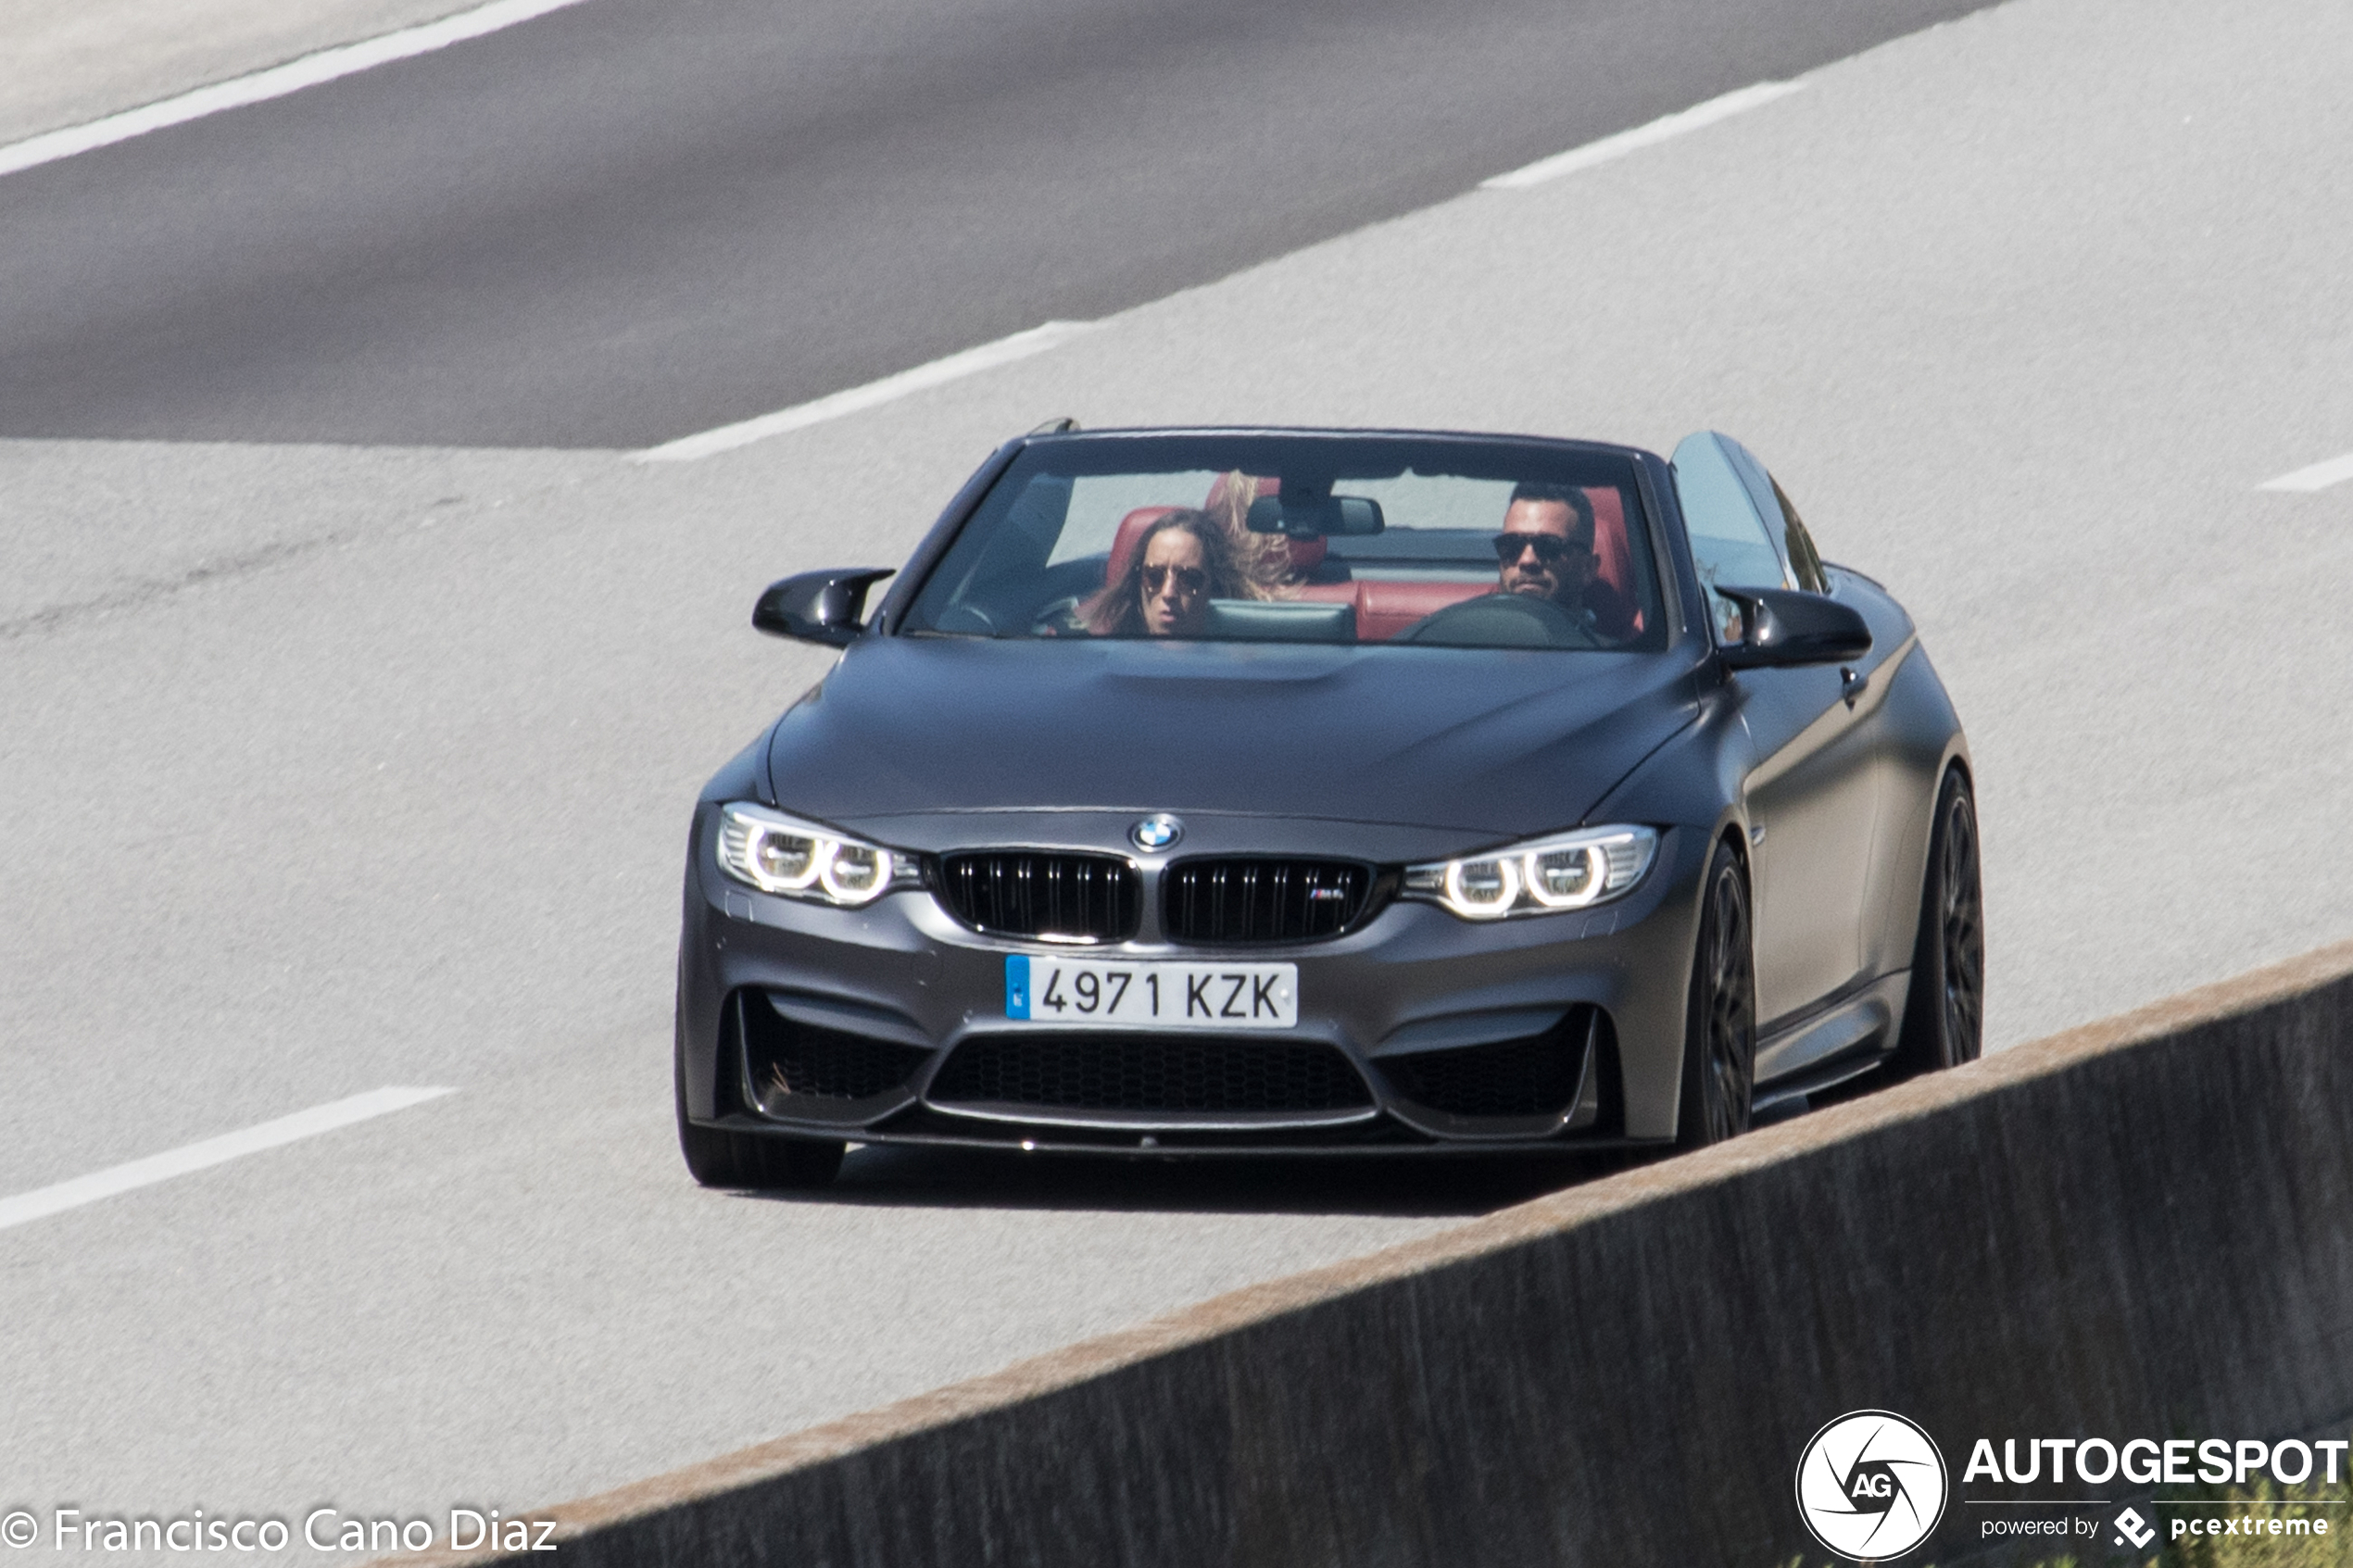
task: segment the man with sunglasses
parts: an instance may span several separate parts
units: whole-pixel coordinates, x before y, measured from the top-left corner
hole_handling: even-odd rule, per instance
[[[1579,486],[1526,481],[1514,488],[1501,531],[1493,540],[1499,561],[1498,592],[1551,600],[1600,637],[1616,640],[1631,634],[1632,609],[1612,585],[1597,576],[1594,513],[1590,500]]]

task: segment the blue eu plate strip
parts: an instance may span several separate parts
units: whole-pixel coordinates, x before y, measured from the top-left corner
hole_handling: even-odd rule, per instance
[[[1030,985],[1029,958],[1025,955],[1009,955],[1005,961],[1005,1015],[1012,1019],[1028,1019],[1030,1015],[1029,992]]]

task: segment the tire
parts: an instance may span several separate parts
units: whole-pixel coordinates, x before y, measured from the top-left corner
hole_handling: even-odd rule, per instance
[[[1677,1135],[1678,1148],[1690,1149],[1719,1143],[1750,1130],[1755,1046],[1754,947],[1748,892],[1741,861],[1728,844],[1718,844],[1703,884],[1702,914],[1692,966]]]
[[[1906,1011],[1893,1064],[1895,1077],[1911,1077],[1978,1059],[1982,1047],[1983,972],[1983,921],[1978,832],[1971,793],[1965,776],[1956,768],[1946,774],[1936,800]]]
[[[697,1125],[688,1119],[683,1076],[683,1060],[676,1060],[673,1076],[678,1136],[686,1165],[698,1183],[706,1187],[745,1190],[802,1190],[824,1187],[834,1180],[846,1156],[846,1143],[778,1134],[750,1134]]]

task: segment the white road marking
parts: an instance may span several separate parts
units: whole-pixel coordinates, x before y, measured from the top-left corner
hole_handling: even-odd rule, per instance
[[[404,1109],[455,1092],[449,1087],[384,1087],[0,1200],[0,1231],[120,1194]]]
[[[1795,93],[1806,84],[1801,81],[1756,82],[1637,127],[1598,140],[1481,182],[1482,189],[1516,190],[1541,184],[1689,132]]]
[[[2303,493],[2313,493],[2353,479],[2353,454],[2347,455],[2295,470],[2264,483],[2259,488],[2265,491]]]
[[[862,411],[991,369],[1041,353],[1092,329],[1091,322],[1050,321],[1035,328],[943,358],[877,381],[773,413],[681,438],[631,455],[631,461],[650,462],[692,460]]]
[[[1091,327],[1094,323],[1051,321],[1037,328],[950,356],[875,382],[761,417],[682,438],[630,455],[635,463],[692,460],[858,412],[1050,349]],[[1483,182],[1483,188],[1522,190],[1688,132],[1801,90],[1802,81],[1758,82],[1661,119]]]
[[[36,135],[0,148],[0,177],[217,113],[270,100],[331,81],[494,32],[576,4],[582,0],[493,0],[490,4],[429,23],[315,53],[269,69],[89,122]]]

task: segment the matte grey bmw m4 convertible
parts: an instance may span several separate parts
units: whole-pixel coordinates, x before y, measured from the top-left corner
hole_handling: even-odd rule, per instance
[[[1189,1155],[1255,1151],[1398,1153],[1709,1144],[1743,1132],[1755,1115],[1877,1069],[1906,1074],[1975,1057],[1981,1045],[1982,911],[1969,759],[1960,724],[1905,610],[1871,579],[1821,561],[1790,498],[1743,445],[1702,433],[1665,459],[1630,447],[1534,438],[1373,432],[1157,430],[1032,434],[995,453],[866,614],[884,568],[809,572],[772,585],[753,614],[762,630],[840,647],[833,670],[710,783],[695,812],[686,871],[674,1050],[678,1124],[687,1165],[707,1185],[777,1186],[829,1180],[850,1142]]]

